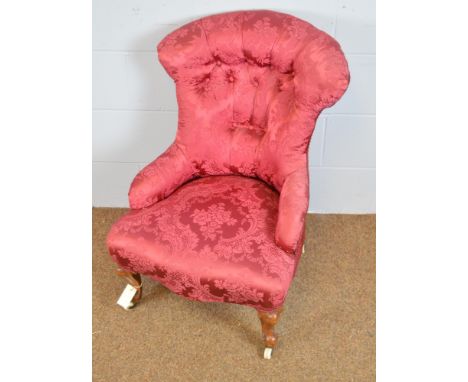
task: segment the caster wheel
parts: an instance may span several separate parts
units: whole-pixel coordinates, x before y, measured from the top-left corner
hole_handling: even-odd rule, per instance
[[[264,353],[264,359],[271,359],[272,354],[272,350],[274,349],[270,348],[266,347],[268,348],[265,348]]]

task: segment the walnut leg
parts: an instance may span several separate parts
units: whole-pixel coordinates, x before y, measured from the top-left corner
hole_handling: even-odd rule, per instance
[[[128,284],[132,285],[137,291],[135,295],[132,300],[132,303],[135,304],[141,299],[143,290],[142,285],[141,276],[139,273],[135,273],[131,272],[121,269],[117,269],[116,274],[126,280]]]
[[[272,350],[276,345],[278,341],[278,337],[274,330],[275,325],[278,321],[280,315],[283,310],[283,307],[281,307],[276,310],[267,312],[263,311],[257,310],[258,316],[261,322],[263,336],[265,347],[264,358],[270,359]]]

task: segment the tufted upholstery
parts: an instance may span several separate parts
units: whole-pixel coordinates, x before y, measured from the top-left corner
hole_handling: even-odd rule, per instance
[[[276,244],[285,253],[298,254],[302,242],[309,195],[307,151],[316,120],[322,110],[334,104],[346,90],[349,80],[349,74],[346,61],[337,42],[331,37],[304,21],[285,14],[269,11],[241,11],[210,16],[187,24],[165,37],[158,46],[159,60],[175,82],[179,109],[179,123],[176,139],[166,152],[143,169],[135,178],[128,193],[131,209],[151,208],[165,199],[170,200],[174,191],[195,178],[217,175],[247,176],[263,181],[279,193],[279,200],[275,207],[276,224],[264,235],[273,237]],[[111,254],[123,248],[115,245],[114,235],[109,242]]]

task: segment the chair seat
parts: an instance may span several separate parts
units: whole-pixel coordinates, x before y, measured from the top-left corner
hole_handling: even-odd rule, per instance
[[[146,275],[158,281],[176,293],[192,300],[228,302],[252,306],[258,309],[269,310],[282,306],[299,258],[282,251],[275,243],[274,236],[277,217],[279,194],[262,181],[248,177],[232,176],[209,176],[186,183],[165,199],[147,208],[131,211],[114,224],[108,236],[107,243],[111,256],[124,269]]]

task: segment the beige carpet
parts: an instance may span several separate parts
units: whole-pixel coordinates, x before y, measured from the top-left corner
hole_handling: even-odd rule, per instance
[[[289,292],[284,312],[277,326],[280,342],[271,360],[264,360],[260,326],[255,309],[231,304],[191,302],[173,294],[162,286],[148,279],[144,279],[144,293],[142,301],[134,310],[125,311],[115,304],[125,284],[114,272],[115,266],[106,252],[105,237],[110,225],[126,210],[101,208],[93,210],[93,381],[119,382],[124,381],[348,381],[364,382],[375,380],[375,215],[312,215],[308,216],[306,249]]]

